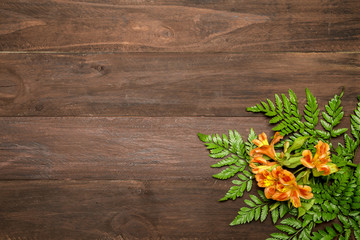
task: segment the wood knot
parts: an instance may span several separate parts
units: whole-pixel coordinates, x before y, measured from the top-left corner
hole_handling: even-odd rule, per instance
[[[104,75],[108,74],[110,71],[110,69],[105,67],[104,65],[92,65],[91,68],[94,69],[101,74]]]
[[[42,104],[38,104],[35,106],[35,110],[38,111],[42,111],[44,109],[44,105]]]
[[[0,68],[0,104],[6,104],[10,102],[13,102],[15,98],[19,95],[22,89],[22,80],[13,70],[5,68]]]

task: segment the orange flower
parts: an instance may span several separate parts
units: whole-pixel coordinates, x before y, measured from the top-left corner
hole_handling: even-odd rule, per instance
[[[266,160],[262,157],[261,156],[257,156],[252,159],[251,160],[249,165],[253,173],[256,174],[263,170],[267,170],[272,167],[277,163],[275,162],[270,162]]]
[[[266,198],[270,199],[276,191],[276,187],[279,181],[279,175],[283,169],[279,166],[270,171],[266,170],[263,170],[256,174],[255,177],[258,183],[259,188],[260,187],[264,187],[265,189],[264,191]]]
[[[300,197],[305,199],[309,199],[313,198],[313,194],[311,192],[311,187],[307,186],[297,185],[296,181],[294,184],[288,185],[281,185],[283,184],[278,185],[276,189],[277,191],[273,194],[272,199],[279,201],[285,201],[290,200],[290,201],[293,205],[293,206],[297,208],[301,206],[301,204]]]
[[[328,162],[331,162],[331,159],[329,158],[330,152],[329,153],[330,148],[328,144],[324,143],[320,140],[316,146],[315,146],[317,150],[315,155],[313,158],[311,151],[309,150],[305,150],[302,152],[303,158],[301,158],[301,162],[305,167],[310,168],[316,168],[319,172],[323,171],[325,173],[322,175],[329,175],[331,172],[330,166],[327,165]]]
[[[266,134],[264,133],[263,133],[259,135],[259,139],[254,139],[253,142],[254,144],[258,146],[258,147],[250,151],[250,155],[253,156],[262,156],[263,154],[266,155],[272,159],[276,160],[276,153],[274,148],[274,144],[281,140],[284,137],[282,136],[281,136],[279,132],[276,132],[273,139],[270,144],[268,143]]]
[[[271,170],[273,171],[263,170],[258,172],[255,176],[259,187],[263,187],[265,188],[264,192],[266,197],[278,201],[289,201],[297,208],[301,206],[300,197],[306,199],[312,199],[313,195],[309,186],[301,186],[297,184],[295,176],[290,172],[283,169],[279,166]]]

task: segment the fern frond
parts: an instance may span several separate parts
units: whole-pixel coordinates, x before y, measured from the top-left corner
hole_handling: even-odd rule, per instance
[[[267,117],[272,117],[269,123],[277,125],[271,130],[278,131],[284,136],[297,131],[301,128],[303,128],[303,124],[301,121],[302,116],[300,115],[297,103],[297,98],[294,92],[290,88],[289,93],[289,99],[285,94],[281,94],[281,98],[278,94],[275,94],[275,100],[276,106],[271,100],[267,99],[267,102],[261,101],[261,104],[258,104],[255,106],[247,108],[247,111],[252,112],[260,112],[264,113]]]
[[[301,239],[310,240],[311,238],[311,230],[312,230],[314,226],[314,222],[310,221],[306,221],[302,222],[301,220],[291,217],[285,219],[281,221],[281,225],[276,225],[276,228],[282,232],[283,233],[274,233],[270,234],[271,238],[267,238],[270,239]]]
[[[335,138],[346,132],[348,130],[347,128],[343,128],[335,129],[335,127],[339,124],[342,119],[344,115],[344,112],[342,111],[343,107],[341,105],[341,99],[343,95],[343,91],[340,95],[340,96],[336,95],[331,99],[325,107],[326,111],[322,112],[322,117],[324,118],[320,120],[321,124],[326,131],[325,137],[324,134],[320,134],[324,139],[327,139],[331,137]],[[318,130],[318,134],[321,131],[319,130]]]
[[[307,103],[305,104],[304,115],[305,122],[304,123],[304,130],[311,135],[316,135],[315,128],[317,126],[318,122],[318,118],[320,110],[319,111],[317,101],[316,99],[312,94],[308,88],[305,89],[306,93]]]
[[[327,226],[324,230],[320,230],[316,232],[313,232],[313,235],[312,239],[315,240],[330,240],[340,236],[344,233],[344,229],[343,228],[340,224],[335,223],[331,226]]]
[[[242,174],[238,174],[238,179],[232,181],[232,182],[235,186],[230,187],[230,188],[223,198],[222,198],[218,201],[223,201],[230,200],[228,199],[234,200],[239,197],[242,197],[245,191],[245,189],[248,193],[251,189],[253,184],[253,180],[254,180],[253,174],[246,170],[243,170]]]
[[[268,199],[264,200],[265,199],[262,200],[256,196],[254,195],[250,195],[251,200],[244,200],[245,204],[249,205],[247,206],[249,207],[242,207],[235,218],[230,224],[231,226],[248,223],[254,220],[255,221],[259,220],[262,222],[265,220],[268,215],[269,211],[269,206],[270,202]]]

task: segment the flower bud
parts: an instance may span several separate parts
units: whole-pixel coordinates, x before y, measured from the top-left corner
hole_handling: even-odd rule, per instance
[[[284,145],[284,152],[286,153],[287,152],[290,145],[290,142],[288,141],[286,141]]]
[[[288,150],[288,152],[290,152],[301,148],[305,142],[309,137],[310,136],[304,136],[296,138],[292,145]]]
[[[291,157],[288,159],[282,162],[282,165],[287,167],[290,168],[294,168],[302,164],[301,161],[302,156],[298,156],[296,157]]]

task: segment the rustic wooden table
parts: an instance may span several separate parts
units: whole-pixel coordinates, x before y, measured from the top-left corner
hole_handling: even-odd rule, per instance
[[[197,132],[210,133],[223,133],[230,129],[236,129],[242,134],[248,134],[251,127],[258,133],[264,131],[271,135],[270,127],[262,116],[246,112],[245,108],[278,93],[286,93],[289,87],[296,93],[301,104],[305,102],[305,86],[318,98],[321,109],[334,94],[345,88],[344,107],[347,120],[356,103],[356,96],[360,94],[360,1],[304,0],[271,1],[267,0],[77,0],[1,0],[0,8],[0,239],[181,239],[265,239],[274,229],[270,221],[234,227],[228,226],[243,203],[239,200],[217,203],[231,185],[231,181],[218,181],[210,176],[218,171],[209,167],[213,162],[197,136]]]

